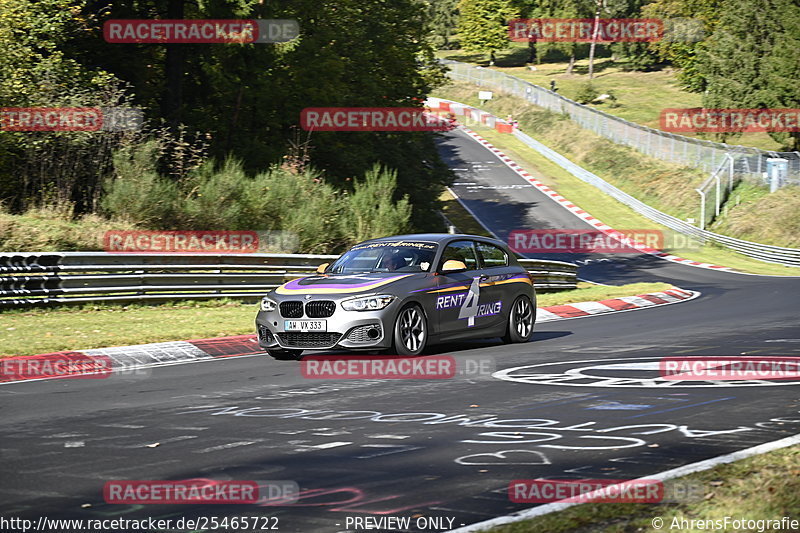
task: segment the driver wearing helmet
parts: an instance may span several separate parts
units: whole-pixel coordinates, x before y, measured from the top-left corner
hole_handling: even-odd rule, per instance
[[[407,265],[400,253],[393,253],[384,259],[384,264],[385,268],[390,271],[394,271]]]

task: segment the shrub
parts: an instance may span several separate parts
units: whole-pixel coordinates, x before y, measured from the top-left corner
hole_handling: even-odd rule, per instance
[[[357,181],[354,185],[354,191],[347,198],[347,208],[340,219],[340,225],[342,233],[348,242],[356,242],[388,235],[399,234],[408,231],[411,212],[411,208],[407,195],[395,202],[396,183],[397,175],[396,171],[385,169],[376,164],[372,169],[366,172],[363,180]]]
[[[587,104],[593,102],[599,95],[599,93],[591,82],[587,82],[582,84],[576,96],[576,101],[582,104]]]
[[[106,180],[103,187],[104,193],[100,202],[101,211],[114,219],[145,226],[154,229],[166,229],[176,217],[181,198],[180,191],[176,183],[158,174],[156,167],[158,145],[157,141],[149,141],[139,145],[133,145],[117,152],[114,156],[115,176]]]

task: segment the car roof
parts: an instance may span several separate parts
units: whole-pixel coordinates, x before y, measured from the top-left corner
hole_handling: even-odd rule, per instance
[[[409,234],[390,236],[363,241],[364,243],[371,242],[389,242],[399,240],[409,240],[433,242],[441,244],[455,240],[470,239],[480,240],[504,246],[507,244],[497,239],[475,235],[465,234],[433,233],[425,233],[423,234]]]

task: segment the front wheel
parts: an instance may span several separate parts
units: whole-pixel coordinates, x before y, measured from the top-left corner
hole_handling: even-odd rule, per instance
[[[535,319],[535,311],[529,297],[525,295],[521,295],[514,301],[509,315],[506,332],[502,339],[506,343],[516,343],[527,342],[532,333]]]
[[[273,349],[268,349],[267,354],[277,360],[283,360],[288,361],[299,360],[302,354],[302,350]]]
[[[427,340],[427,326],[425,317],[421,307],[416,304],[411,304],[400,311],[395,323],[392,348],[397,355],[412,356],[419,355],[425,347]]]

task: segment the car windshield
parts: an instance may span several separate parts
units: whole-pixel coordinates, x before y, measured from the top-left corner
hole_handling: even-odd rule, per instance
[[[393,272],[428,272],[431,268],[438,245],[432,242],[388,241],[379,241],[363,243],[355,246],[343,255],[328,269],[328,273],[336,273]]]

